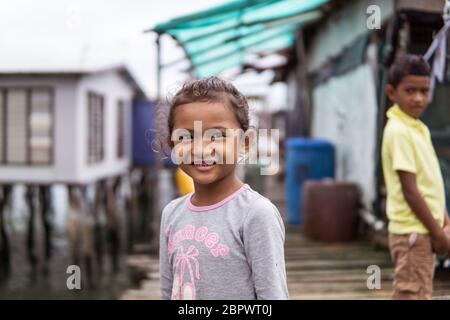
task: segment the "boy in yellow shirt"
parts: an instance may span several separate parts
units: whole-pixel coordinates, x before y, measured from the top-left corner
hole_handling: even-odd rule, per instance
[[[419,118],[427,107],[429,102],[430,66],[422,57],[414,55],[404,55],[396,60],[389,71],[389,78],[386,90],[388,97],[394,104],[387,112],[388,121],[384,130],[382,145],[382,158],[383,170],[387,192],[387,216],[389,220],[389,243],[391,255],[395,265],[395,270],[392,299],[431,299],[432,295],[435,263],[435,254],[447,254],[450,247],[450,240],[446,237],[443,228],[450,223],[445,206],[445,194],[443,181],[437,157],[432,144],[428,128]]]

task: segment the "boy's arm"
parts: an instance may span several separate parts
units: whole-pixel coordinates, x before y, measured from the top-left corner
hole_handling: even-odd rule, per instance
[[[425,227],[429,230],[432,241],[434,251],[438,254],[442,254],[447,253],[449,249],[445,234],[442,228],[441,228],[433,217],[425,201],[418,190],[416,182],[416,174],[399,170],[398,173],[401,184],[404,197],[406,201],[419,220],[423,223]]]

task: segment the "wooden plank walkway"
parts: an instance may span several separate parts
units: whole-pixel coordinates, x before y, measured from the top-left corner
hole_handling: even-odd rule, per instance
[[[387,253],[382,251],[375,251],[369,243],[323,244],[305,239],[301,233],[289,231],[287,235],[285,253],[286,251],[286,265],[288,281],[288,287],[291,299],[360,299],[386,298],[390,295],[392,270]],[[142,279],[140,288],[127,290],[123,295],[121,299],[159,299],[159,282],[158,261],[157,257],[151,257],[147,255],[136,255],[128,258],[131,276],[137,280]],[[368,275],[366,272],[367,266],[377,264],[382,268],[381,277],[381,290],[368,290],[366,284]]]
[[[385,251],[377,249],[369,243],[360,241],[347,243],[323,243],[310,240],[304,237],[300,231],[288,231],[285,249],[288,287],[291,299],[379,299],[388,298],[390,294],[392,278],[392,267],[390,261],[389,254]],[[367,279],[371,274],[367,274],[367,268],[372,265],[380,266],[381,273],[380,282],[381,290],[368,290],[367,285]]]
[[[368,242],[361,241],[348,243],[321,243],[307,239],[299,232],[288,230],[285,249],[286,255],[286,266],[290,299],[388,299],[391,292],[393,271],[388,252],[383,249],[378,249]],[[159,299],[159,281],[158,258],[147,255],[137,255],[128,257],[128,262],[131,277],[140,283],[140,287],[128,290],[122,295],[122,299]],[[434,298],[439,299],[450,297],[450,284],[449,275],[446,277],[441,274],[435,281],[435,287]],[[378,265],[381,270],[381,290],[368,290],[367,285],[368,276],[367,267],[371,265]]]
[[[287,277],[290,299],[389,299],[392,287],[393,269],[388,250],[377,247],[368,241],[359,241],[344,243],[327,243],[310,240],[303,236],[299,229],[287,225],[285,249]],[[131,274],[136,280],[142,279],[139,288],[128,290],[122,295],[122,299],[159,299],[159,284],[158,261],[157,257],[141,255],[129,256],[128,262]],[[434,298],[439,299],[450,298],[450,271],[446,270],[435,279],[435,287]],[[278,184],[274,178],[267,183],[266,195],[276,204],[282,214],[284,214],[284,204],[283,187]],[[380,278],[381,289],[368,290],[367,279],[371,274],[367,274],[367,268],[372,265],[378,265],[381,271]]]

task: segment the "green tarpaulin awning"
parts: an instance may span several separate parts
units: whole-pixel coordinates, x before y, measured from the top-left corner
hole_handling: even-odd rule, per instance
[[[327,0],[235,0],[219,6],[189,15],[177,18],[164,23],[158,24],[151,30],[159,34],[167,34],[173,37],[183,48],[198,78],[217,74],[232,67],[241,66],[248,62],[248,54],[255,53],[269,53],[290,47],[294,44],[296,30],[301,26],[321,18],[322,14],[321,6],[329,1]]]

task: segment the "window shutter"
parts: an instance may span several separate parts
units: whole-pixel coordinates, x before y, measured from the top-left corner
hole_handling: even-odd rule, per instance
[[[7,137],[7,162],[12,163],[26,163],[27,159],[27,118],[28,114],[27,107],[27,93],[25,89],[12,89],[7,91],[7,131],[6,129]]]
[[[51,161],[52,145],[52,121],[51,98],[50,91],[46,89],[36,89],[32,91],[31,98],[30,131],[30,143],[31,163],[48,163]]]

